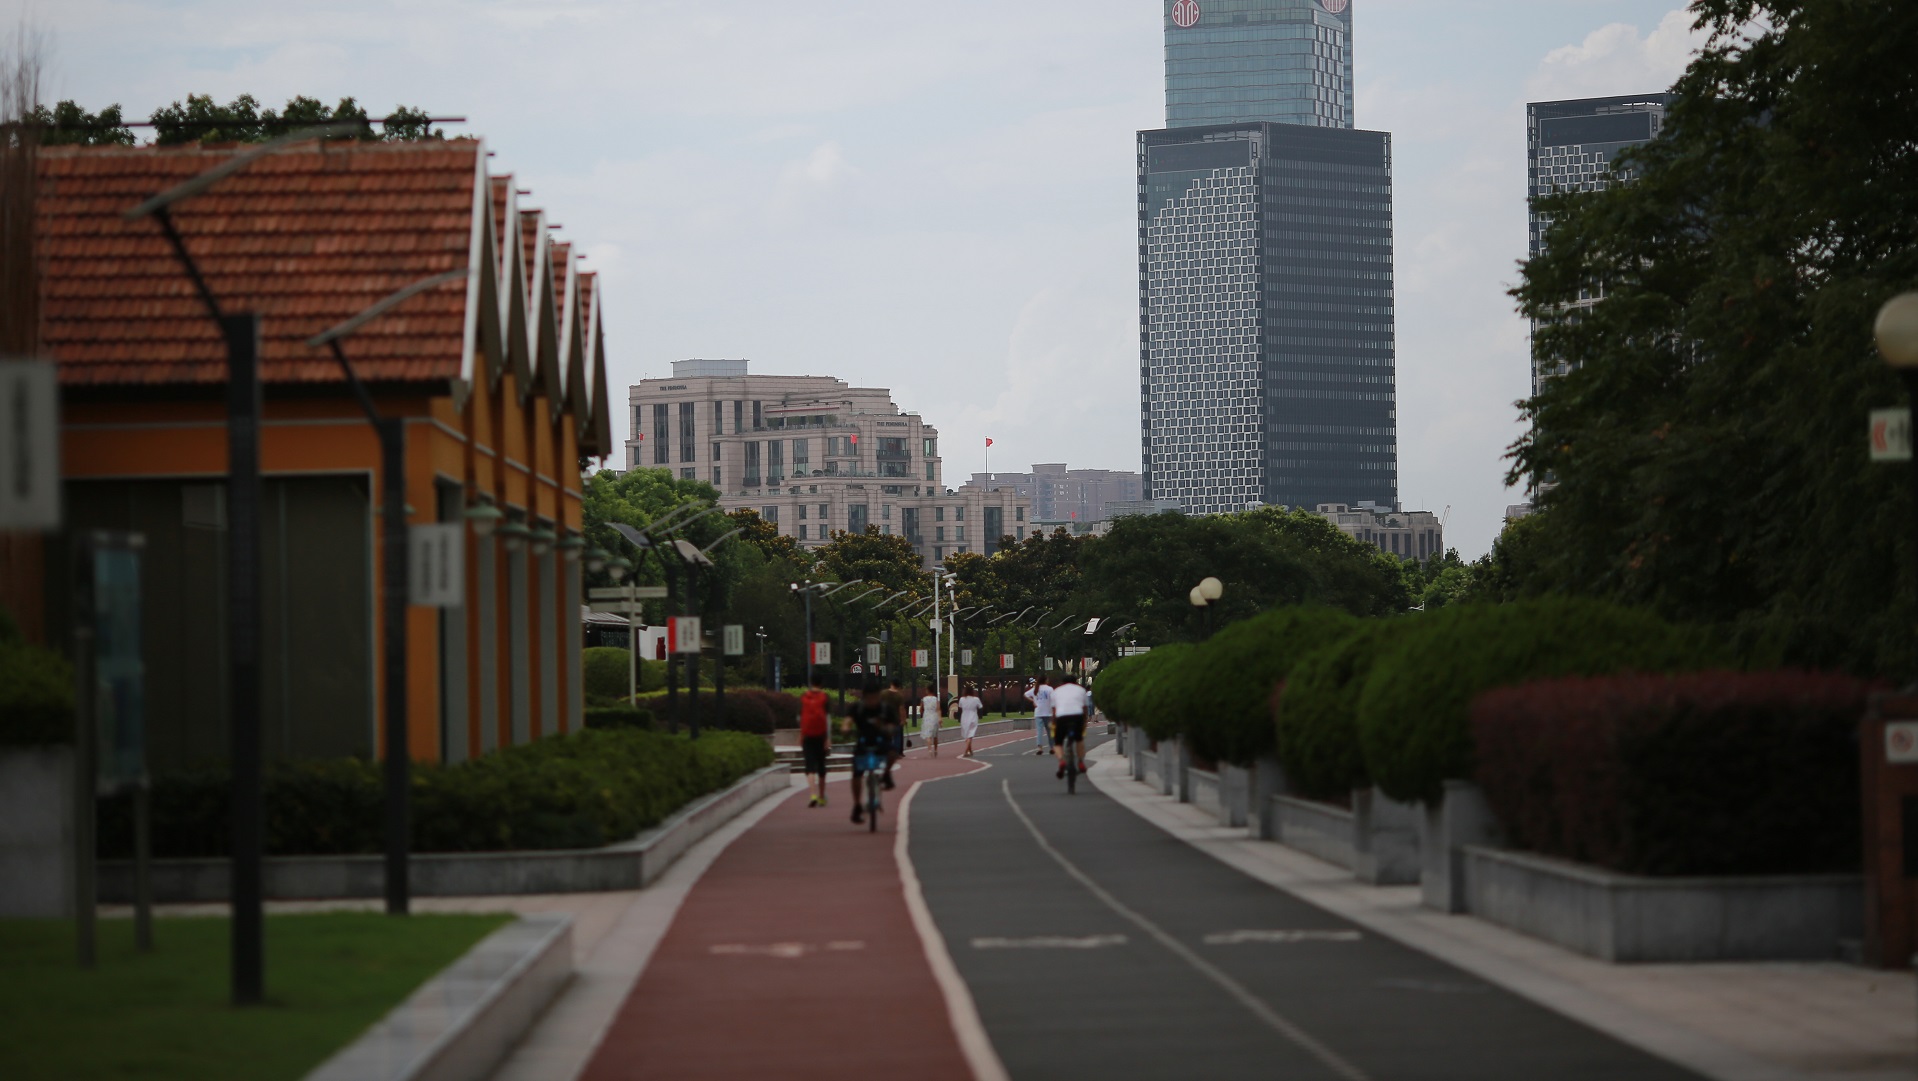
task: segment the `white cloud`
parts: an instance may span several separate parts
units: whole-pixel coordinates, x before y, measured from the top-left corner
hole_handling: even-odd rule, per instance
[[[1531,100],[1544,100],[1664,91],[1670,87],[1706,40],[1706,35],[1693,30],[1691,13],[1678,9],[1665,15],[1649,35],[1641,36],[1638,27],[1616,22],[1592,32],[1579,44],[1562,46],[1549,52],[1526,87]]]

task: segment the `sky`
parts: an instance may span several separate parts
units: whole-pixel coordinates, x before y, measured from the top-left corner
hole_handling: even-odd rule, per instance
[[[615,392],[686,357],[750,358],[756,373],[829,375],[893,390],[895,402],[940,428],[948,484],[981,470],[988,436],[995,471],[1026,470],[1034,461],[1136,471],[1140,465],[1134,131],[1163,126],[1160,0],[699,0],[411,0],[296,4],[266,0],[0,0],[0,16],[43,30],[49,43],[44,94],[95,109],[118,102],[132,118],[196,92],[225,101],[245,91],[272,107],[295,95],[356,98],[376,114],[401,103],[468,120],[451,131],[485,137],[496,172],[512,172],[604,279],[609,378]],[[1520,431],[1514,403],[1529,391],[1525,328],[1507,294],[1525,250],[1525,101],[1664,90],[1699,44],[1676,0],[1353,0],[1357,126],[1394,133],[1400,488],[1404,507],[1447,513],[1447,541],[1469,559],[1486,552],[1519,492],[1505,488],[1503,453]]]

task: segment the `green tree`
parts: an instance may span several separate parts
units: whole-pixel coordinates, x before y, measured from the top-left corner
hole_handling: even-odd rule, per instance
[[[188,95],[184,103],[177,101],[155,110],[149,118],[154,125],[158,145],[264,141],[306,128],[331,123],[357,123],[359,131],[348,137],[363,140],[411,141],[444,138],[444,132],[430,126],[428,112],[401,105],[382,124],[384,135],[376,134],[366,110],[351,97],[343,98],[331,109],[318,99],[302,96],[291,98],[281,111],[260,108],[259,103],[251,94],[241,94],[223,106],[208,95]]]
[[[831,580],[848,581],[859,579],[871,585],[884,586],[887,594],[902,589],[923,591],[930,588],[929,580],[910,541],[902,535],[880,533],[876,526],[867,526],[864,532],[834,531],[828,544],[814,550],[815,567]]]
[[[1535,342],[1540,356],[1572,366],[1523,406],[1533,430],[1514,447],[1512,481],[1551,481],[1529,526],[1523,592],[1587,592],[1652,606],[1669,617],[1727,624],[1747,642],[1774,643],[1795,661],[1906,676],[1918,670],[1918,640],[1913,639],[1913,508],[1904,471],[1871,465],[1861,435],[1868,409],[1902,402],[1897,382],[1873,353],[1870,324],[1883,300],[1918,283],[1918,95],[1912,92],[1909,58],[1918,46],[1918,5],[1888,0],[1698,0],[1691,9],[1710,42],[1679,80],[1662,137],[1620,158],[1631,183],[1540,201],[1553,220],[1515,293],[1525,314],[1545,322]],[[1596,287],[1603,298],[1571,319],[1560,315]]]
[[[116,103],[95,113],[89,113],[71,100],[63,100],[51,108],[41,105],[35,107],[31,120],[37,127],[41,145],[131,146],[136,142],[132,131],[126,127],[120,105]]]

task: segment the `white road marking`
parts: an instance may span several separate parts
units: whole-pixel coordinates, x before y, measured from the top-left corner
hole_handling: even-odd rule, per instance
[[[974,949],[1091,949],[1112,946],[1125,945],[1128,940],[1124,934],[1107,934],[1074,937],[1068,936],[1035,936],[1023,938],[988,937],[975,937],[970,941]]]
[[[1350,942],[1361,940],[1361,933],[1355,930],[1237,930],[1207,934],[1202,938],[1206,945],[1233,945],[1247,943],[1274,943],[1285,944],[1315,941],[1338,942]]]
[[[759,945],[735,943],[711,945],[709,949],[710,954],[726,956],[765,956],[783,959],[796,959],[819,951],[839,952],[865,949],[864,941],[835,941],[826,943],[823,947],[809,943],[785,942]]]
[[[1011,792],[1009,781],[1002,781],[1002,792],[1011,809],[1030,832],[1038,846],[1072,877],[1109,908],[1145,932],[1167,949],[1221,988],[1261,1021],[1314,1057],[1334,1073],[1351,1081],[1374,1081],[1368,1074],[1278,1012],[1244,986],[1143,915],[1126,906],[1056,849],[1023,810]]]

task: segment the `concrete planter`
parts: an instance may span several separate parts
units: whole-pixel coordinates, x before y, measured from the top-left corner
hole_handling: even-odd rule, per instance
[[[67,747],[0,749],[0,917],[57,918],[73,916],[73,828],[72,749]]]
[[[654,828],[629,841],[594,849],[414,854],[410,862],[411,891],[417,896],[476,896],[639,889],[653,882],[680,854],[761,799],[792,785],[787,766],[773,765],[749,775],[732,786],[694,801]],[[384,895],[383,856],[369,855],[269,857],[265,867],[265,896],[273,899],[366,898]],[[229,899],[230,860],[216,858],[155,860],[151,869],[154,900],[208,902]],[[98,894],[103,902],[127,902],[133,897],[133,861],[102,861]]]
[[[1252,780],[1251,773],[1245,768],[1221,762],[1218,772],[1220,788],[1221,824],[1230,827],[1245,827],[1248,823]]]
[[[1279,840],[1280,824],[1273,798],[1287,793],[1287,786],[1283,771],[1276,757],[1268,756],[1257,760],[1249,776],[1250,787],[1247,796],[1249,816],[1256,816],[1256,821],[1250,822],[1255,838],[1263,840]]]
[[[1454,914],[1468,911],[1464,851],[1469,846],[1489,849],[1503,847],[1502,833],[1481,790],[1474,784],[1460,780],[1444,781],[1444,797],[1440,805],[1421,807],[1419,844],[1421,857],[1420,878],[1423,905]]]
[[[1421,877],[1421,858],[1419,834],[1419,808],[1394,801],[1367,787],[1353,792],[1353,840],[1355,851],[1354,873],[1361,881],[1374,885],[1401,885],[1419,882]]]
[[[1220,779],[1217,773],[1190,766],[1186,772],[1190,804],[1211,814],[1222,822],[1226,817],[1222,796]]]
[[[1349,870],[1355,869],[1358,863],[1357,847],[1354,842],[1354,814],[1333,805],[1286,796],[1278,796],[1270,800],[1278,822],[1278,842]]]
[[[1609,962],[1681,962],[1834,959],[1841,939],[1857,939],[1862,933],[1862,877],[1853,875],[1652,878],[1628,875],[1541,856],[1466,845],[1463,854],[1466,905],[1475,916]]]

